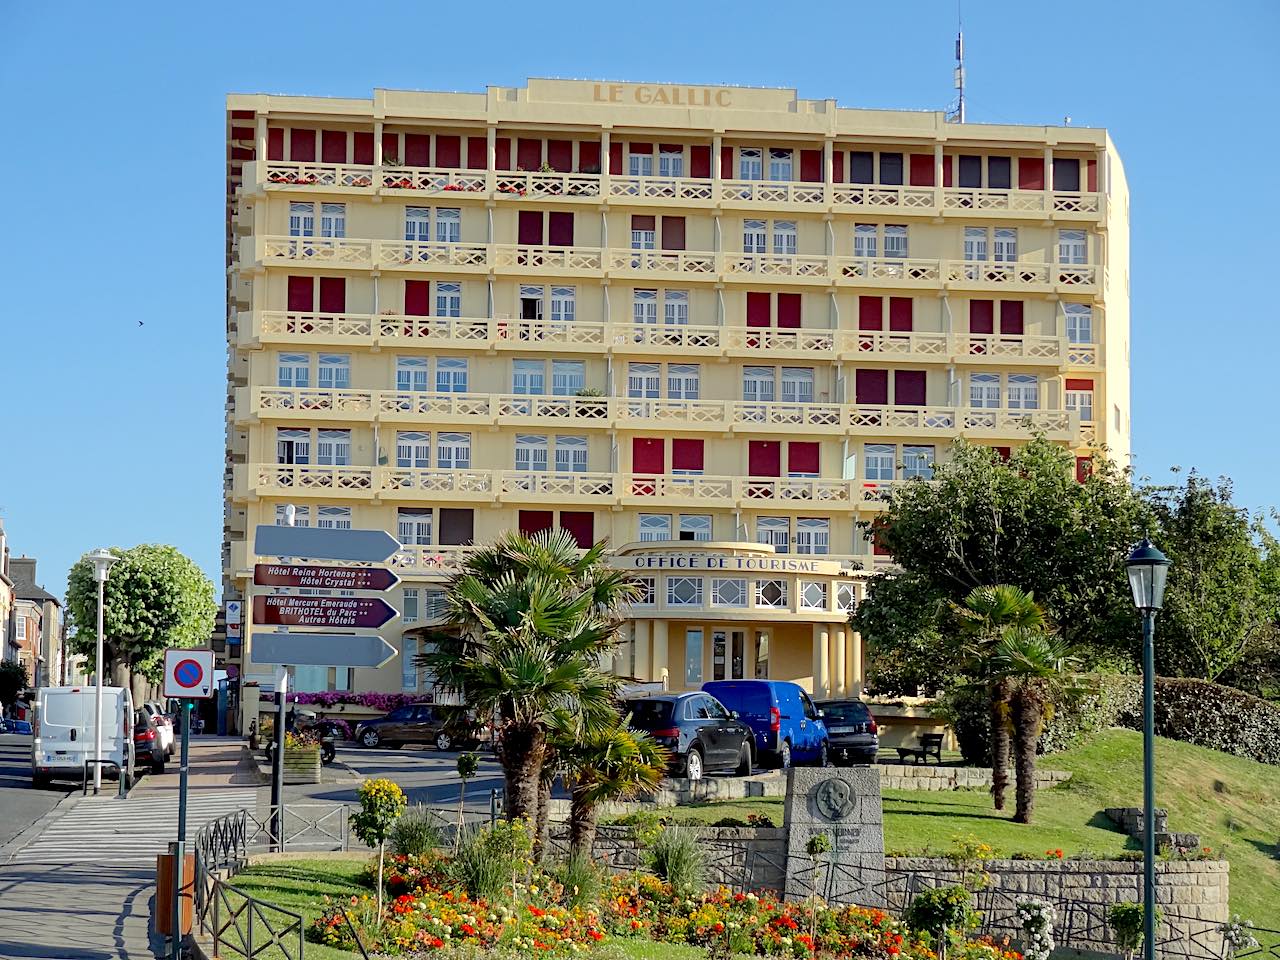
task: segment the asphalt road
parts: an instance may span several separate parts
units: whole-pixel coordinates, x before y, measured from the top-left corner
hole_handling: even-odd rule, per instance
[[[38,820],[70,792],[70,785],[60,782],[46,788],[36,789],[31,784],[30,735],[0,734],[0,848],[2,848]]]
[[[369,749],[349,746],[339,748],[337,758],[355,773],[356,779],[345,783],[287,786],[285,792],[287,801],[309,799],[318,801],[355,802],[357,789],[363,779],[384,777],[394,780],[405,792],[410,803],[449,804],[458,802],[460,781],[456,773],[457,753],[409,747],[397,750]],[[481,752],[478,774],[466,784],[466,807],[476,810],[489,810],[490,790],[504,786],[501,770],[491,753]]]

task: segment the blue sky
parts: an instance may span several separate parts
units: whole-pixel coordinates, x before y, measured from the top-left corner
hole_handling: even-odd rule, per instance
[[[527,3],[355,5],[312,0],[300,5],[9,3],[0,6],[0,83],[8,106],[0,172],[9,188],[0,243],[8,308],[0,315],[0,392],[6,408],[0,443],[0,510],[15,554],[35,555],[44,585],[62,594],[68,565],[99,544],[174,543],[219,582],[224,383],[224,95],[231,91],[368,97],[374,87],[457,90],[521,84],[529,76],[786,86],[851,107],[942,109],[950,103],[955,2],[657,5]],[[1276,504],[1275,365],[1280,349],[1275,293],[1280,137],[1273,115],[1280,86],[1280,6],[1272,0],[1205,3],[1081,0],[1067,5],[966,2],[970,121],[1109,126],[1125,161],[1132,195],[1133,429],[1138,471],[1163,476],[1173,463],[1235,478],[1238,501],[1256,508]]]

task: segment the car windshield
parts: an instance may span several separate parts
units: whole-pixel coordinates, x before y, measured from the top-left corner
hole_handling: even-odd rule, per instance
[[[824,714],[825,720],[829,723],[833,721],[856,722],[866,722],[868,715],[868,708],[862,703],[845,701],[824,703],[819,705]]]
[[[631,727],[641,730],[650,730],[670,725],[671,721],[673,701],[668,700],[642,699],[626,702],[625,711],[632,714]]]

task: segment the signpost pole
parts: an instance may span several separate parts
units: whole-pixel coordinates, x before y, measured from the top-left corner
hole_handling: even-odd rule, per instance
[[[186,697],[180,703],[181,735],[178,824],[178,836],[175,848],[172,932],[170,960],[181,960],[182,930],[181,926],[182,910],[181,897],[185,879],[185,850],[187,815],[189,763],[189,741],[194,701]]]
[[[276,852],[283,852],[285,848],[285,824],[283,792],[286,708],[288,677],[287,669],[282,666],[277,669],[276,686],[278,706],[275,735],[276,745],[273,762],[271,800],[274,842],[272,849]]]

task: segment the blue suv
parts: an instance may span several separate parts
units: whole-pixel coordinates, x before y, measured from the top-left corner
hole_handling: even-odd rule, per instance
[[[752,729],[759,765],[786,768],[794,764],[829,765],[829,736],[821,715],[811,698],[798,684],[785,681],[759,680],[726,680],[705,682],[702,687]]]

